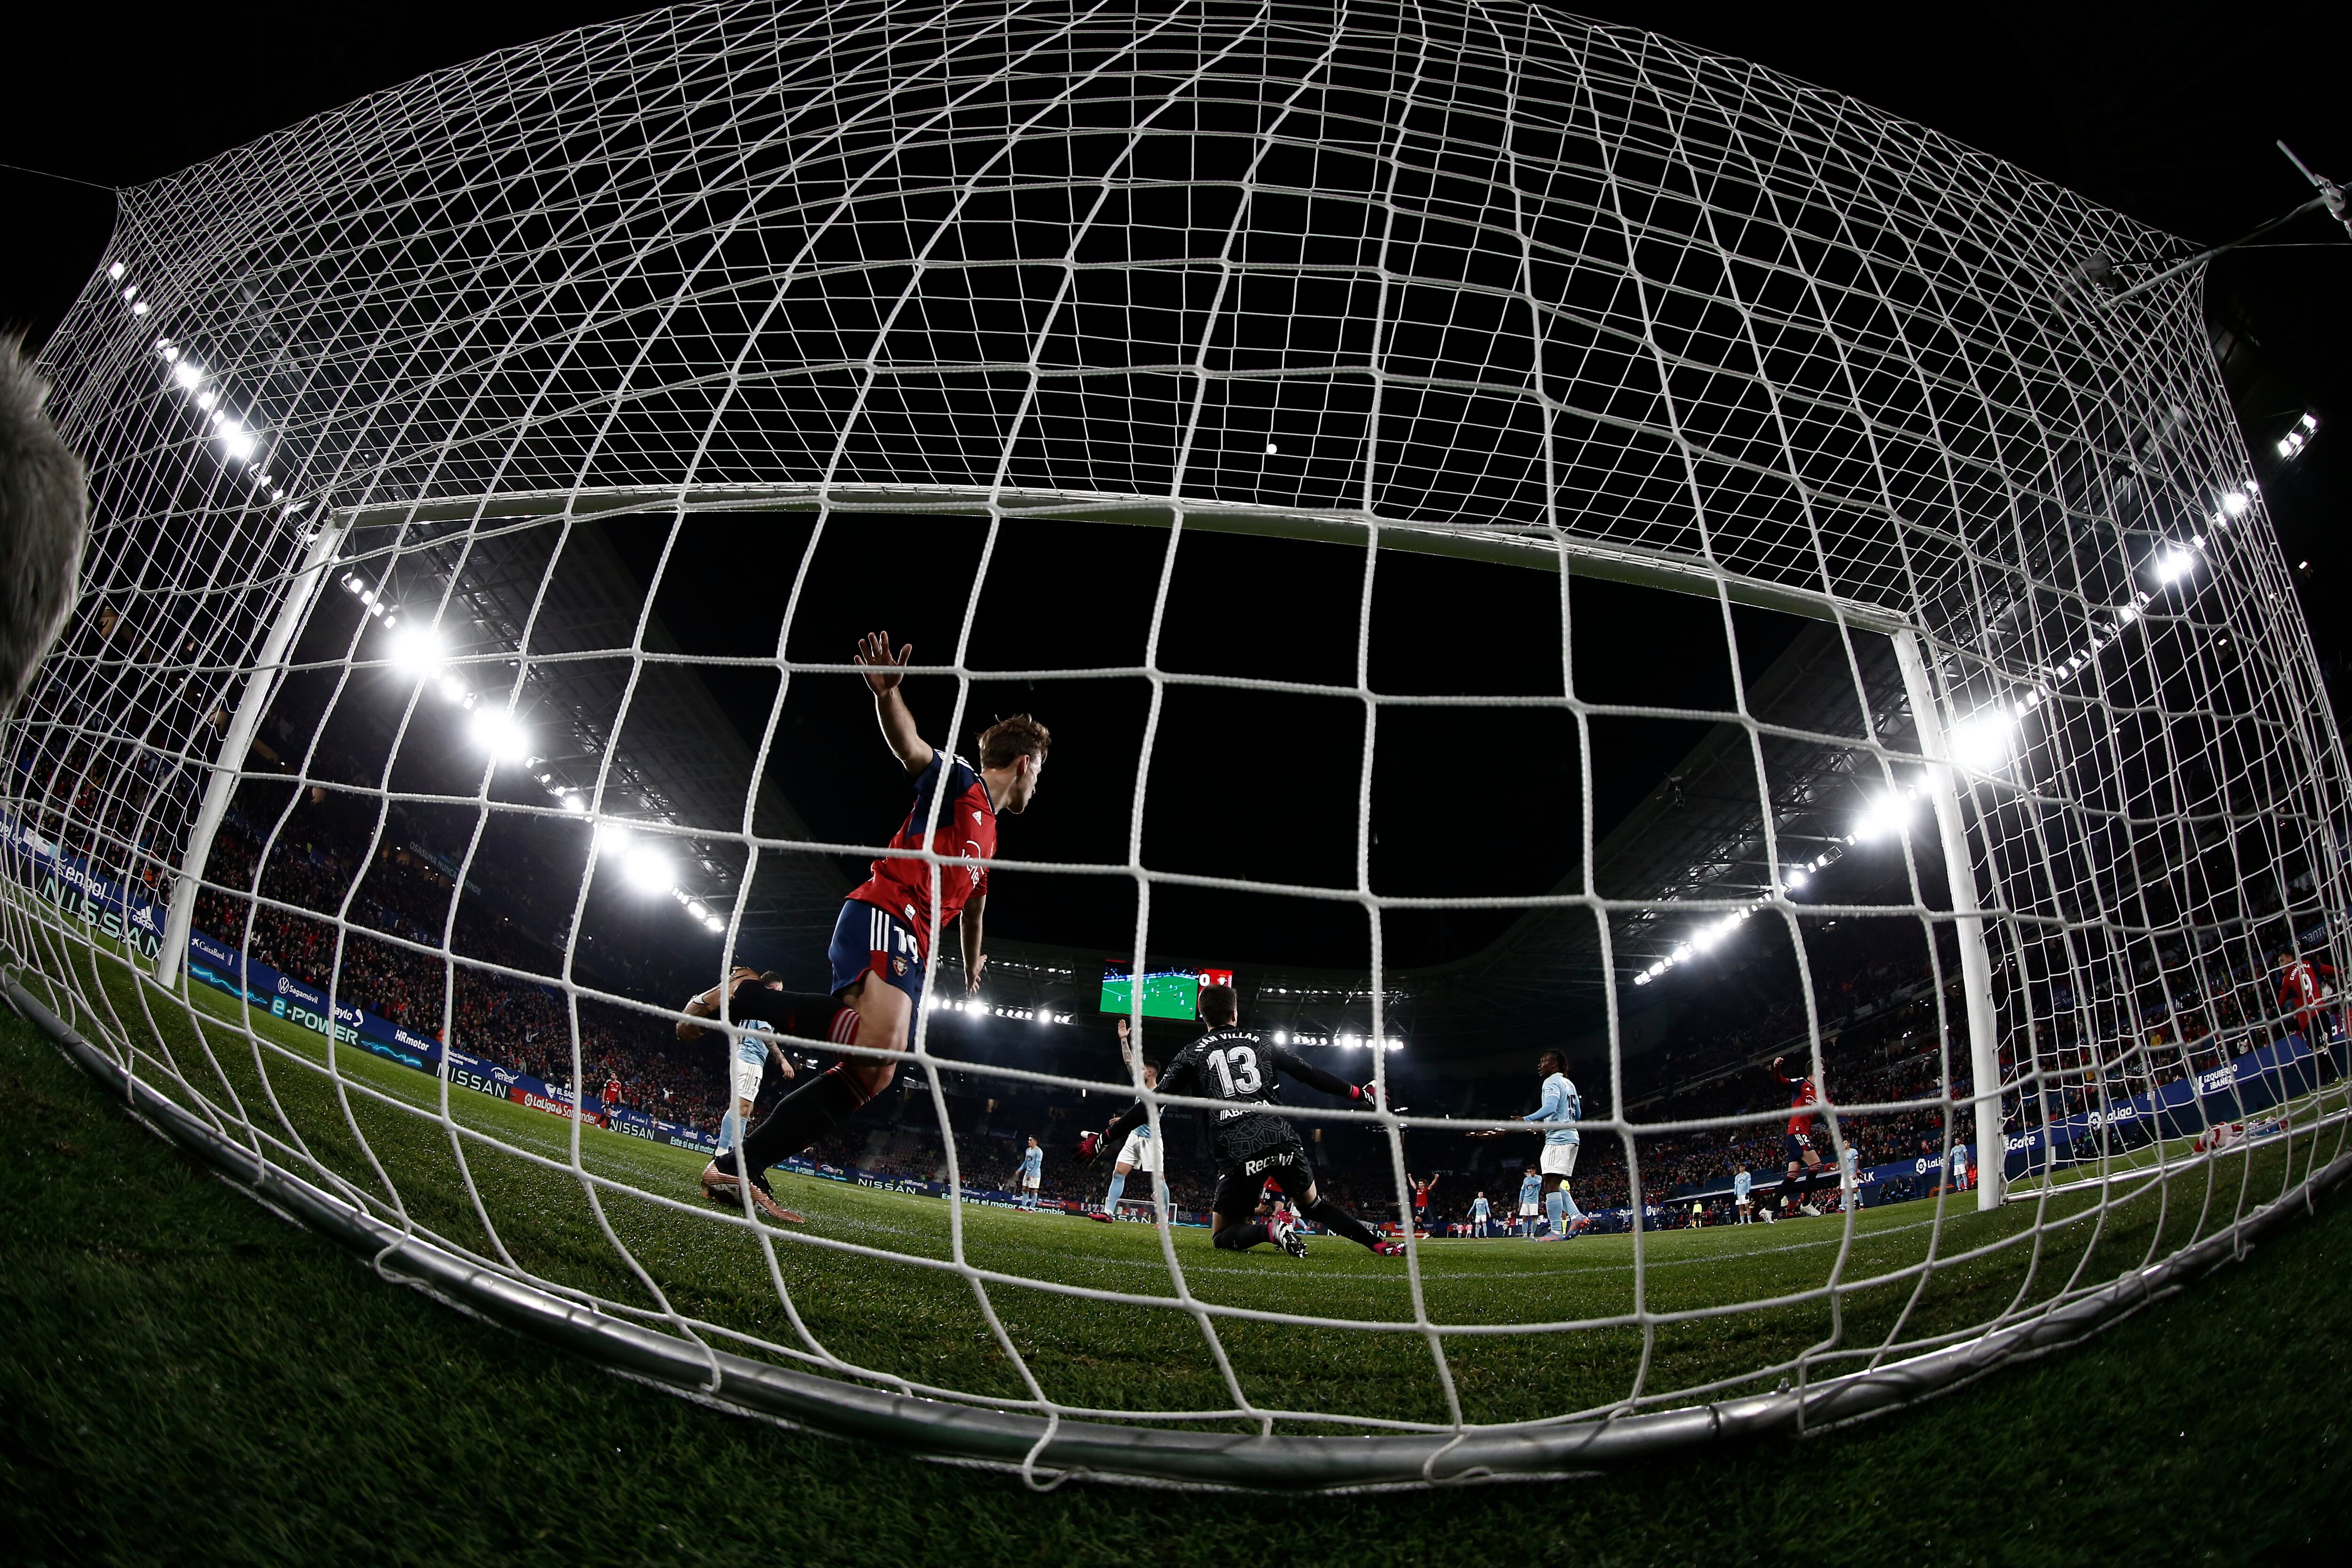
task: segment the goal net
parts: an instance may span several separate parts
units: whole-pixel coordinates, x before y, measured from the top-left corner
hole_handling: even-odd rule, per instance
[[[1874,1409],[2084,1331],[2219,1255],[2345,1166],[2346,761],[2262,495],[2206,347],[2194,274],[2114,302],[2095,280],[2179,247],[2114,213],[1866,106],[1655,37],[1530,7],[843,4],[680,7],[435,73],[126,194],[108,258],[47,350],[55,412],[93,473],[82,608],[5,732],[11,986],[170,1131],[404,1277],[637,1373],[758,1410],[1052,1477],[1084,1470],[1254,1485],[1344,1486],[1553,1470]],[[983,905],[941,932],[891,1087],[772,1173],[794,1225],[699,1185],[705,1160],[811,1074],[877,1050],[729,1016],[682,1038],[682,1005],[740,964],[822,993],[843,902],[909,809],[853,649],[876,629],[914,647],[905,697],[929,743],[967,755],[993,718],[1034,712],[1056,742],[1034,808],[1004,818]],[[1390,1257],[1316,1228],[1304,1258],[1212,1246],[1213,1100],[1147,1089],[1215,978],[1261,1039],[1375,1095],[1285,1089],[1285,1111],[1332,1198],[1403,1245]],[[1141,1094],[1160,1148],[1104,1226],[1110,1165],[1075,1153]],[[1580,1121],[1531,1127],[1557,1053]]]

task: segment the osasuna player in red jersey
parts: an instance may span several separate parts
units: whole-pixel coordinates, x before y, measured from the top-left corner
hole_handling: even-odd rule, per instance
[[[2315,1047],[2323,1043],[2315,1037],[2315,1026],[2325,1019],[2319,1004],[2334,988],[2322,981],[2322,975],[2332,982],[2336,973],[2332,966],[2302,958],[2292,945],[2275,954],[2280,972],[2279,1003],[2283,1010],[2294,1012],[2298,1030],[2307,1044]]]
[[[887,630],[862,638],[855,661],[866,669],[882,733],[914,784],[915,802],[886,854],[844,903],[830,946],[832,1000],[856,1015],[855,1046],[896,1053],[906,1050],[937,928],[960,920],[966,990],[977,991],[986,964],[982,926],[987,888],[985,862],[995,854],[997,816],[1024,812],[1034,797],[1052,737],[1046,728],[1025,714],[1001,721],[981,734],[979,769],[924,742],[899,689],[913,648],[902,647],[894,658]],[[867,1058],[841,1063],[796,1089],[744,1137],[740,1151],[723,1151],[704,1171],[702,1185],[713,1197],[740,1197],[739,1171],[749,1171],[753,1200],[773,1218],[797,1220],[767,1191],[766,1170],[810,1144],[893,1081],[896,1062]],[[773,1020],[777,1003],[765,995],[744,998]]]
[[[1777,1079],[1791,1088],[1793,1114],[1788,1121],[1784,1141],[1787,1168],[1783,1196],[1797,1195],[1826,1170],[1811,1138],[1811,1109],[1820,1101],[1816,1087],[1811,1077],[1791,1078],[1782,1070],[1783,1058],[1776,1058],[1770,1069]],[[1818,1215],[1821,1210],[1808,1201],[1800,1205],[1805,1214]]]
[[[1306,1257],[1307,1244],[1288,1220],[1277,1214],[1261,1221],[1253,1217],[1266,1181],[1289,1195],[1300,1215],[1382,1256],[1402,1255],[1404,1244],[1384,1239],[1318,1190],[1305,1146],[1291,1125],[1277,1114],[1276,1073],[1286,1073],[1328,1093],[1374,1105],[1371,1087],[1352,1085],[1237,1023],[1237,999],[1232,987],[1211,984],[1199,991],[1199,1014],[1207,1032],[1175,1056],[1160,1077],[1160,1092],[1224,1100],[1212,1124],[1212,1145],[1218,1173],[1213,1205],[1213,1244],[1222,1249],[1244,1250],[1268,1241],[1295,1257]],[[1082,1163],[1147,1120],[1147,1105],[1139,1100],[1102,1132],[1083,1135],[1077,1152]]]

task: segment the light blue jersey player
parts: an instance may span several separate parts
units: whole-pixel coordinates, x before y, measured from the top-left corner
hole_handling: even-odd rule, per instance
[[[1571,1221],[1580,1226],[1584,1218],[1567,1189],[1580,1153],[1580,1135],[1575,1124],[1580,1119],[1581,1097],[1566,1073],[1564,1055],[1556,1050],[1546,1050],[1538,1058],[1538,1068],[1544,1075],[1540,1107],[1521,1120],[1544,1127],[1544,1142],[1538,1163],[1549,1239],[1564,1239]]]
[[[1032,1136],[1021,1158],[1019,1168],[1019,1182],[1023,1207],[1035,1209],[1042,1183],[1043,1152],[1036,1138]]]
[[[1475,1196],[1468,1208],[1467,1215],[1474,1237],[1486,1238],[1490,1233],[1491,1207],[1486,1195],[1482,1190]]]
[[[1517,1208],[1518,1221],[1521,1234],[1530,1239],[1535,1236],[1542,1193],[1542,1181],[1535,1166],[1528,1166],[1521,1184]]]
[[[1744,1224],[1750,1223],[1752,1215],[1752,1177],[1743,1165],[1736,1171],[1733,1179],[1733,1189],[1738,1223]]]
[[[1842,1159],[1842,1207],[1850,1213],[1860,1206],[1859,1191],[1858,1150],[1850,1143],[1843,1152]]]

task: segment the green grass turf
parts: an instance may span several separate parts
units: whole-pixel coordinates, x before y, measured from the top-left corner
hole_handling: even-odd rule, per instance
[[[1013,1400],[1026,1392],[965,1279],[914,1261],[954,1257],[950,1207],[941,1201],[779,1174],[779,1194],[811,1216],[807,1229],[775,1235],[697,1202],[698,1155],[584,1127],[578,1131],[579,1167],[623,1186],[598,1189],[593,1208],[577,1173],[521,1159],[488,1137],[568,1166],[575,1131],[567,1121],[452,1088],[448,1126],[415,1113],[438,1109],[438,1082],[355,1048],[336,1051],[331,1078],[324,1039],[263,1016],[247,1037],[236,999],[195,986],[196,1017],[84,949],[86,992],[113,1008],[110,1030],[150,1041],[149,1081],[183,1075],[181,1099],[252,1116],[283,1163],[347,1184],[349,1191],[480,1255],[506,1254],[541,1277],[649,1312],[670,1310],[750,1354],[811,1350],[777,1299],[780,1277],[814,1343],[883,1376]],[[1468,1326],[1599,1321],[1573,1332],[1449,1335],[1446,1358],[1465,1419],[1485,1422],[1553,1415],[1710,1383],[1738,1392],[1849,1369],[1895,1333],[1913,1342],[1967,1331],[2074,1282],[2095,1283],[2183,1245],[2279,1188],[2314,1146],[2308,1136],[2225,1157],[2117,1203],[2084,1192],[1978,1215],[1971,1196],[1864,1212],[1849,1234],[1836,1218],[1644,1237],[1606,1237],[1542,1247],[1514,1240],[1427,1245],[1422,1252],[1424,1300],[1435,1322]],[[1231,1396],[1193,1321],[1168,1308],[1074,1298],[999,1282],[986,1297],[1042,1388],[1066,1405],[1165,1421],[1231,1408]],[[1448,1409],[1426,1342],[1416,1332],[1325,1330],[1225,1318],[1218,1337],[1246,1394],[1264,1409],[1444,1422]],[[1402,1265],[1325,1237],[1307,1260],[1215,1252],[1202,1230],[1173,1235],[1186,1284],[1202,1301],[1410,1328],[1412,1306]],[[963,1258],[1004,1274],[1171,1302],[1174,1289],[1153,1230],[969,1206],[961,1211]],[[1699,1313],[1737,1302],[1797,1298],[1784,1305],[1665,1321],[1651,1331],[1606,1322],[1637,1305],[1653,1312]],[[607,1238],[606,1226],[663,1292],[650,1293]],[[2000,1251],[1952,1262],[1953,1255],[1998,1241]],[[827,1241],[904,1257],[826,1249]],[[1331,1430],[1298,1420],[1283,1430]]]
[[[1306,1563],[2068,1563],[2164,1552],[2163,1562],[2332,1563],[2352,1521],[2352,1215],[2341,1197],[2275,1235],[2249,1259],[2081,1346],[1909,1411],[1802,1442],[1692,1453],[1590,1479],[1347,1500],[1187,1495],[1081,1484],[1035,1497],[1013,1479],[730,1416],[612,1376],[378,1279],[361,1260],[275,1217],[142,1129],[25,1024],[0,1020],[0,1203],[8,1245],[0,1250],[0,1533],[14,1562],[1212,1563],[1259,1558]]]

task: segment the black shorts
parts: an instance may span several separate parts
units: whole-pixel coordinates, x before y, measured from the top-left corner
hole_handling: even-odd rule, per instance
[[[1811,1152],[1811,1142],[1809,1134],[1788,1134],[1783,1137],[1787,1163],[1793,1165],[1802,1163],[1805,1156]]]
[[[1244,1159],[1220,1164],[1212,1211],[1227,1218],[1246,1217],[1256,1210],[1265,1181],[1273,1180],[1291,1200],[1295,1207],[1304,1207],[1307,1193],[1314,1183],[1314,1172],[1303,1143],[1278,1144]]]

